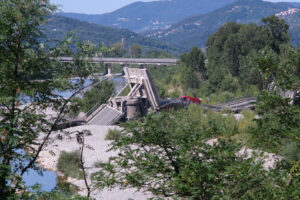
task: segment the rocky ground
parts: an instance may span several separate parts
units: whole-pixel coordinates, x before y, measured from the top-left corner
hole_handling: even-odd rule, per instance
[[[84,158],[85,166],[87,169],[88,174],[92,174],[98,170],[94,167],[94,163],[98,161],[108,161],[109,157],[115,155],[115,152],[107,152],[108,147],[111,142],[104,139],[109,129],[119,128],[115,126],[102,126],[84,125],[86,126],[73,127],[65,130],[69,132],[73,132],[87,130],[91,132],[91,135],[85,137],[85,142],[90,148],[84,148]],[[57,132],[52,135],[50,140],[46,147],[44,148],[39,157],[38,162],[41,166],[45,168],[53,171],[57,171],[56,165],[61,151],[65,151],[70,152],[70,151],[79,150],[80,146],[77,142],[75,137],[75,133],[68,136],[62,132]],[[135,199],[141,200],[153,197],[151,193],[138,192],[134,189],[119,190],[119,188],[115,188],[111,190],[106,189],[101,191],[96,190],[92,193],[92,197],[98,200],[122,200]],[[79,180],[71,178],[68,178],[68,182],[72,183],[80,188],[80,195],[86,195],[86,190],[85,185],[83,180]]]

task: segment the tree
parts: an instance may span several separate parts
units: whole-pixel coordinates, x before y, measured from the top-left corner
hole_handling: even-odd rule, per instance
[[[109,57],[122,57],[126,54],[126,50],[124,48],[123,44],[120,42],[113,44],[107,52],[104,52],[104,56]]]
[[[282,44],[289,43],[290,41],[289,32],[288,34],[289,25],[285,23],[286,22],[282,19],[279,19],[277,16],[273,15],[269,17],[267,17],[262,19],[263,25],[264,23],[263,27],[267,30],[268,38],[267,42],[270,47],[278,54],[280,54],[280,45]]]
[[[184,65],[182,66],[181,67],[181,73],[180,80],[181,78],[181,83],[184,89],[186,89],[193,88],[191,89],[199,88],[199,80],[197,76],[197,75],[193,69]]]
[[[206,70],[205,65],[205,56],[201,50],[202,49],[196,48],[198,47],[193,47],[189,53],[187,53],[183,54],[180,58],[182,63],[183,63],[188,67],[192,69],[192,71],[196,72],[200,72],[204,74]]]
[[[300,86],[300,78],[297,73],[299,66],[297,57],[299,58],[298,52],[291,47],[288,47],[286,54],[279,58],[269,54],[264,51],[260,52],[260,56],[258,56],[256,61],[258,70],[264,85],[263,89],[259,97],[257,107],[257,112],[260,117],[256,120],[257,124],[257,128],[252,131],[254,140],[261,146],[270,151],[278,151],[279,147],[282,147],[292,142],[296,142],[300,144],[299,136],[300,126],[300,111],[299,106],[291,104],[292,99],[283,95],[285,92],[297,90]]]
[[[282,20],[275,16],[272,16],[262,19],[262,25],[252,24],[243,25],[230,22],[224,25],[214,34],[210,36],[207,42],[207,55],[208,59],[207,72],[208,79],[210,84],[215,91],[221,89],[224,77],[229,77],[228,74],[239,80],[240,87],[236,90],[243,90],[251,85],[262,88],[263,84],[254,63],[259,51],[265,51],[277,57],[281,54],[280,49],[284,46],[289,46],[288,25]]]
[[[296,195],[298,190],[296,186],[299,182],[299,177],[295,176],[295,182],[292,182],[292,188],[284,185],[287,174],[279,174],[284,170],[290,169],[290,165],[283,168],[278,168],[268,171],[263,170],[260,162],[254,156],[249,158],[242,156],[237,156],[236,152],[240,150],[241,145],[232,140],[218,140],[217,143],[209,145],[206,141],[210,138],[220,134],[232,135],[235,130],[228,122],[229,118],[220,115],[214,119],[211,112],[206,112],[200,108],[195,106],[187,110],[181,110],[178,112],[170,112],[154,114],[150,114],[146,118],[131,122],[126,125],[121,137],[112,144],[111,150],[116,150],[119,154],[109,159],[111,160],[101,170],[94,175],[96,185],[100,188],[118,186],[122,188],[129,188],[133,187],[142,190],[149,191],[156,195],[167,197],[201,200],[206,199],[274,199],[281,192],[283,196],[288,195],[292,192]],[[280,183],[281,188],[277,189],[277,183]]]
[[[142,53],[142,50],[140,46],[136,44],[133,44],[130,48],[130,56],[133,58],[140,58]]]
[[[105,80],[100,83],[97,80],[94,84],[96,85],[89,90],[85,92],[82,98],[77,97],[73,99],[73,103],[71,107],[74,114],[78,114],[78,112],[87,112],[95,106],[107,103],[108,99],[115,94],[115,86],[113,82]]]
[[[149,52],[148,50],[145,56],[147,58],[172,58],[173,56],[169,53],[162,51],[149,50]]]
[[[56,130],[58,125],[64,117],[68,109],[68,104],[73,97],[81,92],[84,88],[85,79],[94,72],[94,68],[88,61],[94,50],[94,46],[89,43],[72,43],[72,37],[68,36],[66,40],[49,46],[41,42],[45,39],[43,34],[40,30],[40,26],[45,23],[56,8],[49,3],[49,0],[1,0],[0,5],[0,104],[0,194],[1,199],[24,199],[28,191],[22,180],[22,175],[30,169],[40,170],[35,162],[44,146],[53,132]],[[61,63],[55,58],[66,55],[73,57],[74,63]],[[65,99],[53,91],[58,90],[67,90],[72,92],[71,98]],[[56,113],[54,117],[49,117],[43,110],[48,109]],[[73,77],[79,77],[79,80],[75,82],[69,81]],[[38,142],[36,139],[40,136],[41,140]]]
[[[199,87],[200,80],[204,79],[206,75],[205,58],[205,57],[200,48],[195,47],[188,53],[184,53],[186,54],[181,55],[180,59],[182,64],[180,76],[182,85],[184,89],[190,89],[188,88],[194,89]]]

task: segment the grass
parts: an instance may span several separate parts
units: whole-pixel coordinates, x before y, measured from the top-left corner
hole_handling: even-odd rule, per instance
[[[101,161],[97,161],[92,165],[96,168],[101,168],[105,166],[107,164]]]
[[[78,186],[76,186],[68,182],[67,183],[67,178],[65,177],[58,176],[57,181],[57,188],[61,190],[61,191],[70,192],[71,194],[75,194],[79,192],[79,190]]]
[[[131,90],[129,86],[127,86],[122,92],[119,96],[127,96],[129,94]]]
[[[250,129],[255,127],[256,125],[255,120],[254,122],[255,116],[255,112],[254,112],[250,110],[245,110],[241,113],[243,116],[242,118],[238,120],[238,133],[240,134],[235,135],[235,137],[234,138],[248,146],[252,146],[252,140],[251,142],[252,137],[250,133]]]
[[[57,165],[57,169],[63,173],[66,176],[73,177],[71,178],[83,179],[83,174],[80,167],[80,153],[78,150],[70,152],[62,151],[59,157]]]
[[[109,129],[109,130],[106,136],[105,135],[105,140],[112,140],[116,141],[121,137],[122,133],[121,131],[115,128],[116,129]]]

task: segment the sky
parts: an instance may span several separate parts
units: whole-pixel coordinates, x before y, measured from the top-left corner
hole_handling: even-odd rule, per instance
[[[129,4],[138,1],[136,0],[50,0],[52,4],[61,5],[60,10],[64,12],[87,13],[85,14],[100,14],[110,12]],[[300,0],[269,0],[267,1],[278,2],[282,2],[287,1],[292,2],[290,1],[296,2],[300,2]],[[139,0],[145,2],[153,1],[154,0]]]
[[[58,4],[62,6],[62,7],[58,8],[64,12],[84,13],[89,14],[100,14],[110,12],[129,4],[137,1],[138,0],[50,0],[50,2],[57,5]],[[154,0],[140,0],[138,1],[148,2],[152,1]]]

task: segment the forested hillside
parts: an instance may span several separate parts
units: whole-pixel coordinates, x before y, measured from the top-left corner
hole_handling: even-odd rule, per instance
[[[87,40],[97,45],[106,44],[104,45],[109,46],[122,41],[122,37],[124,37],[124,44],[127,49],[133,44],[137,44],[141,46],[145,51],[152,50],[158,50],[175,53],[179,51],[171,45],[167,45],[160,41],[153,39],[144,37],[138,34],[125,29],[120,29],[102,26],[81,21],[74,19],[61,16],[53,16],[50,21],[46,25],[42,26],[42,31],[46,34],[48,38],[62,40],[66,35],[72,31],[74,31],[74,35],[81,41]]]
[[[101,25],[112,26],[118,28],[125,28],[137,32],[141,32],[149,30],[164,29],[177,22],[191,16],[207,13],[223,6],[234,1],[235,0],[170,0],[166,1],[140,2],[136,2],[110,13],[99,15],[91,15],[71,13],[59,13],[59,15],[70,17],[89,22],[94,23]]]
[[[207,38],[226,22],[235,22],[240,24],[259,23],[261,18],[275,14],[281,14],[282,17],[287,17],[291,18],[290,22],[291,32],[291,40],[293,44],[298,44],[299,33],[297,27],[300,21],[298,14],[299,10],[295,9],[290,10],[293,6],[287,3],[274,3],[257,0],[239,0],[207,14],[189,18],[182,21],[172,26],[168,30],[158,31],[148,35],[149,37],[158,38],[162,41],[172,44],[187,50],[194,46],[205,47]]]

